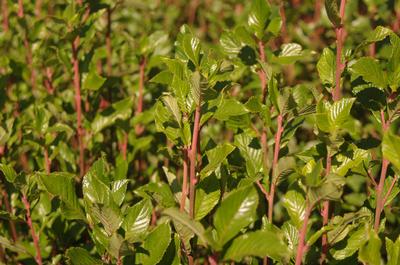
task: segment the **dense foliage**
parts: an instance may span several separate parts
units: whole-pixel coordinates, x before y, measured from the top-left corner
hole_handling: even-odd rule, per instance
[[[400,36],[400,2],[390,0],[290,0],[117,0],[68,0],[1,0],[0,71],[0,264],[70,264],[74,265],[121,264],[297,264],[400,264],[400,206],[398,177],[400,173]]]

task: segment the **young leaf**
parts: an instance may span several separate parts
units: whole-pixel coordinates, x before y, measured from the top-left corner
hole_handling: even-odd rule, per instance
[[[398,237],[396,241],[394,243],[388,238],[384,238],[386,239],[386,243],[387,261],[387,265],[395,265],[400,264],[400,237]]]
[[[369,233],[369,239],[367,244],[361,247],[359,251],[359,260],[364,263],[371,265],[380,265],[381,263],[381,251],[380,251],[382,243],[379,237],[375,232],[375,231],[371,229]]]
[[[264,35],[264,31],[267,24],[267,21],[270,14],[270,7],[267,1],[261,0],[253,0],[252,3],[249,16],[248,19],[248,24],[250,28],[254,33],[258,39],[262,39]]]
[[[227,242],[231,239],[242,229],[253,222],[255,220],[256,210],[258,203],[258,195],[253,185],[252,185],[237,189],[228,194],[221,203],[214,216],[214,223],[218,236],[218,245],[222,247]]]
[[[340,27],[341,23],[341,19],[339,13],[337,0],[325,0],[325,7],[328,17],[333,25],[335,26],[333,27]]]

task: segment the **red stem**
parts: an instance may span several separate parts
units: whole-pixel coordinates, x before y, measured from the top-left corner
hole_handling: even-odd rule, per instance
[[[302,227],[299,233],[299,239],[297,251],[296,256],[295,265],[301,265],[302,263],[303,256],[306,251],[307,247],[305,243],[305,241],[307,230],[309,218],[311,214],[312,210],[312,206],[307,203],[304,220],[303,221]]]
[[[200,101],[197,107],[196,106],[194,121],[193,135],[191,147],[190,152],[190,185],[189,189],[190,211],[190,215],[193,219],[194,218],[195,198],[195,186],[197,181],[196,174],[196,165],[197,147],[199,140],[200,123],[201,111]]]
[[[35,14],[38,18],[40,16],[41,12],[42,4],[42,0],[36,0],[35,7]]]
[[[42,261],[41,252],[39,244],[39,237],[35,232],[32,221],[31,216],[30,208],[30,204],[25,194],[23,194],[22,197],[22,201],[26,210],[26,216],[27,220],[26,221],[29,227],[33,241],[36,252],[36,256],[35,258],[36,262],[38,265],[42,265]]]
[[[78,48],[80,40],[79,36],[72,42],[73,64],[74,77],[75,97],[75,106],[77,114],[77,132],[79,148],[79,160],[80,172],[80,176],[84,175],[85,168],[84,155],[83,131],[82,124],[82,120],[81,97],[81,88],[79,68],[78,52]]]
[[[315,1],[314,10],[314,22],[316,22],[320,20],[321,11],[321,7],[322,5],[321,0],[317,0]]]
[[[384,198],[382,204],[383,206],[383,208],[386,203],[388,199],[388,198],[394,187],[394,186],[398,179],[398,175],[395,175],[394,179],[393,179],[391,184]]]
[[[268,203],[269,204],[268,211],[268,218],[270,222],[271,224],[273,220],[273,215],[274,197],[276,186],[278,182],[278,178],[277,174],[278,170],[278,165],[280,146],[280,142],[283,131],[283,118],[282,114],[279,114],[277,118],[277,125],[278,127],[275,135],[275,139],[274,154],[272,168],[272,179]]]
[[[282,20],[281,35],[284,42],[288,41],[287,40],[287,29],[286,16],[284,6],[284,1],[281,1],[280,4],[280,15]]]
[[[342,73],[344,69],[344,65],[342,61],[342,57],[343,43],[344,39],[343,37],[344,29],[343,27],[345,10],[346,0],[341,0],[340,7],[341,26],[335,28],[337,46],[336,59],[335,85],[335,89],[332,92],[332,96],[334,101],[336,101],[340,100],[342,92],[341,91],[341,86],[340,81]]]
[[[2,0],[2,8],[3,24],[3,28],[4,32],[8,32],[9,30],[9,26],[8,9],[8,5],[7,1],[9,0]]]
[[[382,161],[382,165],[379,183],[377,187],[376,188],[376,206],[375,217],[374,228],[375,232],[378,232],[380,224],[380,219],[381,215],[384,205],[385,197],[384,199],[383,192],[384,184],[386,177],[388,167],[390,162],[387,160],[383,158]],[[385,115],[383,110],[381,110],[381,124],[383,133],[384,133],[389,129],[390,121],[386,121],[385,119]]]
[[[23,18],[24,17],[24,13],[23,0],[18,0],[18,11],[17,15],[19,18]]]
[[[180,210],[183,211],[184,211],[187,194],[188,178],[188,162],[189,164],[188,157],[188,152],[186,146],[183,150],[183,178],[182,191],[180,205]]]

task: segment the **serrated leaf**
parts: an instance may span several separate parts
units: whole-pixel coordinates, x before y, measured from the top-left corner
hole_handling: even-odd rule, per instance
[[[151,202],[147,199],[143,199],[143,200],[133,206],[129,207],[126,211],[126,215],[122,224],[122,227],[125,231],[125,236],[128,241],[132,241],[133,240],[142,238],[146,233],[149,226],[151,220],[152,208]]]
[[[178,124],[180,128],[181,127],[182,119],[182,115],[180,110],[178,104],[177,100],[172,96],[170,95],[166,95],[162,97],[162,99],[165,105],[171,113],[175,119],[175,120]]]
[[[377,60],[369,57],[363,57],[359,59],[358,59],[350,68],[353,74],[357,76],[361,76],[364,80],[364,81],[369,82],[378,87],[379,88],[384,89],[388,86],[387,81],[386,75],[381,68]]]
[[[221,191],[220,190],[219,180],[214,176],[212,175],[199,182],[196,186],[195,214],[194,219],[197,220],[201,220],[217,205],[220,198]]]
[[[218,146],[213,149],[206,151],[207,158],[209,162],[201,171],[200,174],[203,178],[208,176],[216,170],[225,159],[235,148],[233,145],[226,143]]]
[[[99,89],[104,83],[106,80],[106,78],[104,78],[98,74],[96,69],[93,67],[89,72],[88,74],[84,76],[83,80],[82,89],[86,90],[90,90],[95,91]]]
[[[218,119],[219,120],[224,121],[228,120],[231,116],[237,116],[242,115],[247,113],[247,111],[243,104],[238,101],[235,99],[227,99],[223,98],[214,114],[214,118]]]
[[[350,115],[350,111],[352,107],[355,100],[355,98],[344,98],[339,101],[334,102],[332,105],[329,110],[329,116],[332,128],[333,129],[337,129],[339,128],[349,119]]]
[[[333,85],[335,81],[335,77],[336,65],[335,56],[333,52],[330,48],[324,48],[324,49],[318,61],[317,65],[317,69],[321,80],[323,84],[328,84]]]
[[[214,216],[214,226],[216,229],[218,237],[218,245],[221,247],[236,235],[239,231],[253,222],[256,216],[256,210],[258,203],[258,195],[254,187],[252,185],[237,189],[229,193],[222,201]]]
[[[283,199],[283,205],[287,211],[294,225],[299,229],[301,226],[303,222],[305,215],[305,211],[306,205],[304,197],[302,194],[296,191],[292,190],[289,190],[285,195]]]
[[[234,239],[232,243],[227,250],[224,256],[224,259],[229,260],[233,260],[239,262],[245,257],[251,256],[255,256],[260,258],[269,257],[275,260],[289,260],[289,250],[282,237],[276,234],[274,231],[262,230],[263,231],[249,232]]]
[[[386,243],[387,261],[387,265],[395,265],[400,264],[400,238],[399,236],[395,242],[394,242],[389,239],[390,238],[385,238]]]
[[[65,216],[69,219],[85,219],[75,191],[75,184],[73,175],[66,173],[58,172],[54,172],[56,173],[44,174],[45,173],[38,174],[40,179],[44,186],[47,191],[54,196],[58,196],[63,203],[68,207],[69,211],[68,215]]]

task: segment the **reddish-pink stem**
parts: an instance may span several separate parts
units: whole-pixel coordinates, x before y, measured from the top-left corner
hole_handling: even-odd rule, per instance
[[[280,14],[282,22],[281,31],[281,35],[284,42],[288,41],[287,40],[287,30],[286,15],[283,2],[285,1],[281,1],[280,4]]]
[[[7,1],[9,0],[2,0],[2,8],[3,24],[3,28],[4,32],[8,32],[9,30],[9,26],[8,9],[8,5]]]
[[[183,150],[183,174],[182,191],[180,205],[180,210],[183,211],[184,211],[187,194],[188,188],[187,189],[188,183],[188,162],[189,164],[188,157],[188,153],[187,148],[186,146]]]
[[[78,49],[80,39],[78,35],[72,43],[73,66],[74,75],[73,82],[74,80],[75,96],[75,106],[77,114],[77,132],[79,148],[79,160],[80,172],[80,176],[84,175],[85,168],[84,155],[83,130],[82,125],[82,118],[81,95],[81,88],[79,68]]]
[[[195,111],[194,124],[194,126],[192,136],[192,142],[190,152],[190,180],[189,191],[190,211],[190,215],[193,219],[194,218],[195,208],[195,186],[197,182],[196,171],[196,165],[197,147],[199,140],[200,123],[201,111],[201,105],[199,101]]]
[[[314,22],[316,22],[320,20],[321,11],[321,7],[322,5],[321,0],[317,0],[315,1],[314,10]]]
[[[344,30],[343,26],[345,10],[346,0],[341,0],[340,7],[340,9],[341,25],[335,28],[337,46],[336,57],[336,62],[335,83],[335,89],[333,89],[332,94],[333,100],[336,101],[340,100],[342,94],[341,89],[341,76],[344,69],[344,65],[342,61],[342,57],[343,43],[344,39],[343,36]]]
[[[385,200],[383,194],[384,183],[386,178],[387,170],[390,162],[384,158],[382,160],[382,165],[379,183],[377,187],[376,188],[376,202],[375,217],[374,228],[375,232],[378,232],[380,224],[380,219],[382,211],[384,206],[384,202]],[[381,124],[383,133],[384,133],[388,130],[390,125],[390,121],[386,121],[385,117],[385,113],[382,109],[380,113],[381,117]]]
[[[23,194],[22,197],[22,201],[24,205],[26,212],[26,216],[27,220],[26,221],[29,227],[33,241],[36,252],[36,256],[35,258],[36,262],[38,265],[42,265],[42,259],[40,247],[39,242],[39,238],[37,234],[35,232],[32,221],[31,216],[30,208],[30,204],[25,194]]]
[[[35,14],[38,18],[40,16],[42,7],[42,0],[36,0],[35,7]]]
[[[24,17],[24,13],[23,0],[18,0],[18,11],[17,15],[19,18],[23,18]]]
[[[278,165],[280,146],[280,142],[283,131],[283,118],[282,114],[279,114],[277,118],[277,130],[275,135],[275,139],[274,154],[272,166],[272,178],[270,191],[269,195],[270,195],[268,203],[269,204],[268,211],[268,218],[271,223],[272,223],[273,219],[273,215],[274,197],[276,186],[278,182],[278,175],[277,177],[278,169]]]
[[[302,226],[300,231],[298,244],[296,256],[295,265],[301,265],[302,263],[303,256],[306,251],[307,247],[305,243],[305,239],[306,237],[308,224],[309,218],[311,214],[312,210],[312,206],[308,204],[308,201],[307,204],[304,218]]]

